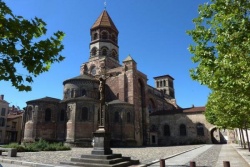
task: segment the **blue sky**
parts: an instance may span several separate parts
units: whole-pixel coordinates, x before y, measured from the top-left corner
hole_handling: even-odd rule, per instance
[[[191,20],[198,16],[198,5],[207,2],[206,0],[194,0],[190,1],[180,0],[107,0],[107,10],[112,19],[119,31],[119,52],[120,64],[130,54],[137,63],[137,68],[148,76],[148,85],[155,86],[153,77],[168,74],[174,78],[174,84],[176,99],[177,103],[182,107],[201,106],[205,106],[210,90],[190,78],[189,70],[198,65],[191,62],[191,55],[187,49],[193,40],[185,32],[195,27]],[[20,15],[28,19],[36,17],[43,19],[47,24],[48,31],[46,35],[50,36],[58,30],[64,31],[66,35],[63,41],[65,49],[60,53],[67,58],[63,62],[53,64],[49,72],[42,74],[33,80],[31,92],[20,92],[11,86],[11,82],[0,81],[0,94],[5,94],[5,100],[11,103],[9,105],[16,105],[22,108],[26,106],[26,101],[41,98],[47,96],[61,99],[63,95],[63,80],[80,75],[80,65],[89,59],[90,28],[104,9],[104,0],[25,0],[4,0],[11,9],[15,15]],[[23,69],[19,68],[20,73],[24,72]]]

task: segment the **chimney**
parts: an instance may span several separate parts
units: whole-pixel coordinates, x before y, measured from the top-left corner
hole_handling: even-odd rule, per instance
[[[1,95],[1,100],[4,100],[4,95]]]

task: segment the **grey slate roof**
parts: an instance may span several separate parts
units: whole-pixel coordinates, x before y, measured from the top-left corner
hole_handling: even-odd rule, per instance
[[[59,102],[62,100],[55,98],[51,97],[47,97],[46,95],[46,97],[38,99],[27,101],[26,103],[34,102],[38,101],[45,102]]]
[[[118,99],[116,100],[111,101],[107,104],[127,104],[132,105],[130,103],[122,101]]]
[[[95,78],[91,76],[86,74],[83,74],[72,78],[70,78],[64,81],[63,84],[64,84],[69,81],[76,80],[90,80],[97,81],[97,79],[95,79]]]

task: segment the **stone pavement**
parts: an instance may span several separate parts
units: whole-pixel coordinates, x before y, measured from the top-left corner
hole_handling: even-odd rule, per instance
[[[165,161],[165,165],[167,166],[171,166],[178,165],[183,166],[187,164],[187,163],[195,158],[213,146],[211,145],[205,145],[203,146],[198,148],[184,153],[179,155],[168,157],[164,159],[166,159]],[[154,164],[150,165],[150,167],[160,167],[159,163]]]
[[[221,153],[218,159],[218,163],[220,163],[215,167],[222,167],[221,163],[223,162],[221,161],[230,161],[230,163],[231,167],[249,167],[250,165],[250,151],[249,153],[248,149],[244,149],[239,146],[235,144],[229,144],[231,145],[226,145],[223,147],[222,148]]]
[[[219,167],[223,166],[223,161],[230,161],[231,167],[246,167],[250,166],[250,151],[242,149],[237,145],[200,145],[191,145],[189,146],[182,146],[160,147],[153,147],[131,148],[112,148],[114,153],[121,153],[125,156],[129,156],[133,159],[139,159],[142,164],[151,164],[150,166],[155,167],[152,165],[159,165],[159,159],[165,159],[174,155],[178,156],[180,154],[188,151],[193,156],[189,156],[189,160],[186,155],[186,165],[188,165],[191,158],[192,159],[197,162],[197,167],[200,167],[201,162],[207,162],[214,161],[214,165],[209,167]],[[61,166],[58,162],[65,161],[69,161],[71,157],[79,157],[83,154],[90,154],[92,148],[74,148],[70,151],[66,151],[48,152],[50,151],[27,153],[29,152],[21,153],[17,153],[18,157],[14,157],[0,156],[0,164],[14,164],[18,166],[46,167],[50,167]],[[197,151],[190,151],[194,149]],[[181,161],[177,161],[178,164]],[[216,158],[212,160],[211,158]],[[204,165],[208,167],[209,165]],[[151,163],[154,161],[155,163]],[[198,154],[203,153],[200,155]]]
[[[229,161],[231,167],[249,167],[250,165],[250,152],[248,152],[248,150],[242,148],[236,145],[232,145],[228,144],[229,145],[206,145],[204,146],[186,153],[171,157],[165,159],[165,166],[168,167],[189,167],[190,165],[190,161],[195,161],[197,167],[209,167],[223,167],[223,161]],[[157,162],[157,163],[150,165],[150,167],[160,167],[160,162]]]

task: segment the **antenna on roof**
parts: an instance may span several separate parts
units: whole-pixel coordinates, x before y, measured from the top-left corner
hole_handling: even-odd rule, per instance
[[[107,3],[106,0],[104,2],[104,9],[106,10]]]

